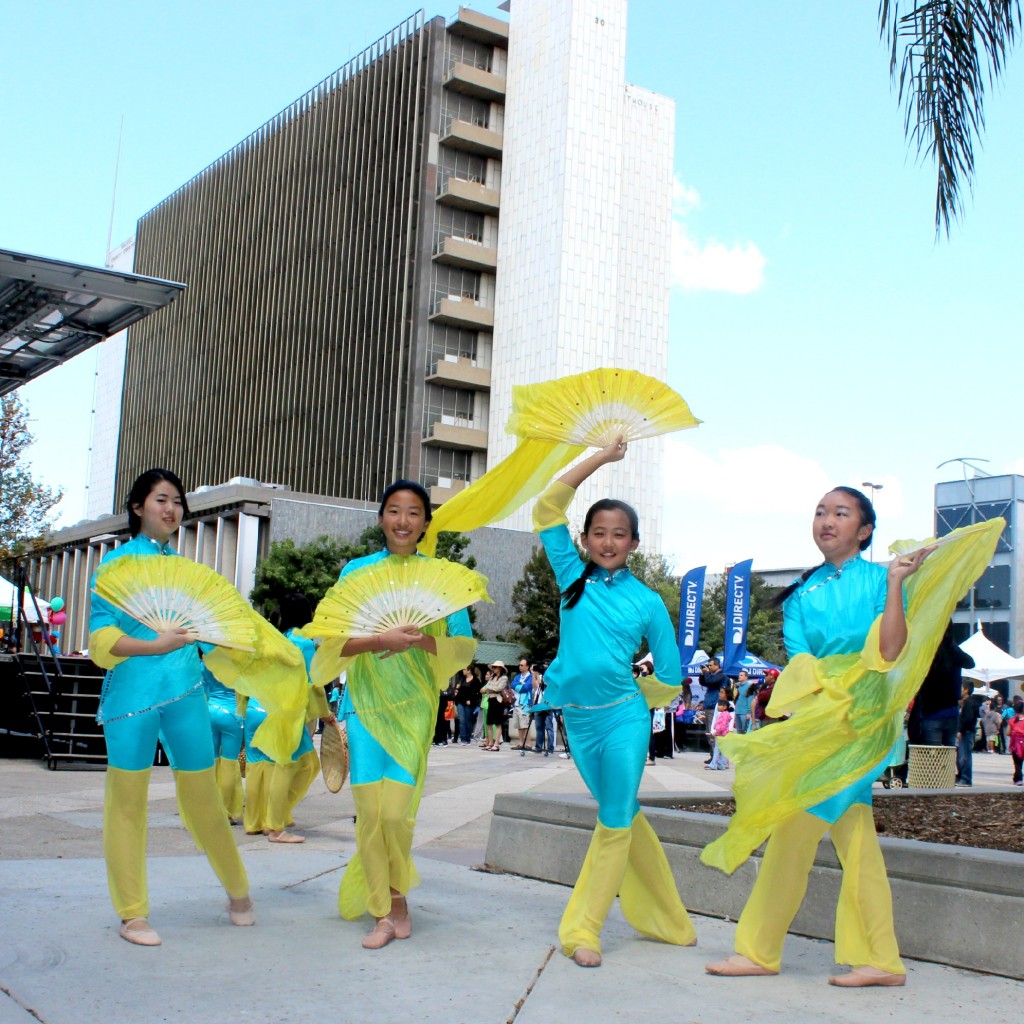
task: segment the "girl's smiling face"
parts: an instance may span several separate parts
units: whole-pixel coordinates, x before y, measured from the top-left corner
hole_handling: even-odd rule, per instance
[[[409,555],[415,553],[417,545],[427,527],[427,517],[422,501],[416,493],[406,490],[397,490],[388,499],[379,516],[379,523],[385,535],[387,547],[392,554]]]
[[[612,572],[625,566],[630,553],[638,548],[639,540],[634,537],[630,521],[626,513],[619,508],[594,512],[588,532],[581,536],[581,543],[594,563],[607,571]]]
[[[143,503],[131,506],[141,523],[140,532],[163,544],[168,542],[180,525],[183,514],[183,504],[180,492],[171,481],[161,480],[155,484]]]

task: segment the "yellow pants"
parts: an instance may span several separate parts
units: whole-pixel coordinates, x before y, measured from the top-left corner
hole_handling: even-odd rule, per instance
[[[292,824],[294,811],[299,802],[303,799],[320,769],[318,756],[315,751],[308,751],[295,761],[279,764],[264,760],[251,762],[247,766],[247,778],[244,826],[247,833],[254,834],[266,831],[280,831]]]
[[[843,869],[835,926],[835,958],[837,963],[878,968],[893,973],[905,973],[894,932],[891,892],[871,810],[867,804],[854,804],[833,825],[806,812],[798,812],[780,824],[770,836],[757,878],[737,925],[735,944],[736,952],[771,970],[780,970],[784,938],[802,903],[819,842],[828,831]]]
[[[215,766],[217,784],[226,813],[229,818],[236,821],[242,817],[244,797],[240,764],[237,758],[232,759],[228,758],[218,757]]]
[[[356,832],[357,852],[346,867],[339,893],[339,912],[347,919],[353,919],[368,911],[373,917],[380,918],[390,913],[392,892],[405,894],[419,881],[410,857],[415,823],[411,808],[416,795],[416,787],[385,778],[381,781],[351,786],[356,811]]]
[[[104,848],[110,894],[115,909],[122,920],[148,916],[149,912],[145,857],[146,847],[149,770],[133,771],[107,767],[104,812]],[[192,834],[198,848],[206,853],[211,866],[230,897],[241,898],[249,893],[248,879],[223,808],[217,788],[214,768],[200,771],[174,771],[181,818]]]
[[[586,858],[559,926],[559,937],[564,954],[571,957],[579,947],[601,953],[600,933],[612,903],[619,894],[623,914],[629,923],[640,932],[658,940],[679,945],[690,945],[696,938],[695,929],[679,897],[675,882],[660,842],[641,812],[636,814],[630,827],[613,829],[597,824]]]

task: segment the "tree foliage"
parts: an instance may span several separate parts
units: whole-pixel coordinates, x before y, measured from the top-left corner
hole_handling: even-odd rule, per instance
[[[522,577],[514,584],[511,596],[513,611],[513,627],[503,639],[521,645],[534,661],[553,660],[557,651],[559,632],[559,610],[560,596],[554,573],[542,548],[534,548],[531,557],[525,565]]]
[[[337,580],[341,569],[350,560],[374,553],[386,547],[383,530],[376,524],[362,531],[356,543],[335,540],[325,535],[299,547],[290,539],[272,543],[269,554],[257,565],[254,587],[249,597],[253,604],[267,616],[278,608],[282,599],[290,593],[303,593],[315,606]],[[438,537],[438,557],[461,562],[470,538],[462,534],[445,532]],[[463,562],[468,568],[475,568],[476,560],[471,556]],[[474,622],[474,610],[469,608],[470,620]]]
[[[782,610],[771,603],[777,589],[768,585],[755,574],[751,575],[751,600],[747,633],[747,651],[775,664],[785,664],[786,656],[782,640]],[[724,650],[725,625],[728,574],[724,572],[705,588],[701,616],[700,647],[711,656]]]
[[[29,430],[28,412],[17,393],[13,393],[0,398],[0,558],[6,559],[20,555],[39,544],[53,525],[52,509],[61,500],[62,492],[53,490],[33,480],[24,456],[35,439]]]
[[[879,0],[880,33],[890,46],[890,73],[899,90],[899,103],[905,107],[904,129],[909,142],[916,146],[918,156],[934,160],[937,170],[935,229],[937,237],[943,227],[948,238],[951,222],[963,214],[962,183],[973,192],[974,161],[973,144],[985,126],[983,101],[986,81],[993,85],[1005,68],[1006,59],[1021,30],[1020,0],[910,0],[901,7],[900,0]]]

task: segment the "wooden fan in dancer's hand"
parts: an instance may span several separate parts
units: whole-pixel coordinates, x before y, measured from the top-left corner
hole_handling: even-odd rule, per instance
[[[256,632],[253,612],[234,586],[213,570],[182,557],[140,556],[125,555],[109,562],[98,570],[93,592],[117,608],[156,632],[184,628],[195,641],[251,652],[256,651]]]
[[[339,792],[347,778],[349,767],[349,753],[346,733],[336,721],[325,721],[321,740],[320,755],[322,775],[327,789],[333,793]]]
[[[313,621],[302,630],[303,635],[312,638],[345,637],[368,637],[402,626],[422,628],[480,600],[490,601],[486,588],[487,578],[463,565],[445,560],[412,556],[403,558],[392,556],[354,571],[340,579],[327,593],[317,607]]]
[[[534,385],[513,387],[513,413],[506,428],[521,438],[531,438],[590,447],[605,448],[621,435],[626,442],[696,426],[700,423],[681,396],[662,382],[636,371],[603,368]]]

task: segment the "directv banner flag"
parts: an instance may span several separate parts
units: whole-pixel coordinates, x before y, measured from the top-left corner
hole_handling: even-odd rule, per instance
[[[746,639],[750,600],[750,582],[752,558],[735,565],[730,571],[727,579],[726,600],[724,655],[723,671],[728,675],[736,676],[742,666],[742,661],[746,654]]]
[[[684,674],[698,647],[702,604],[706,566],[690,569],[682,579],[680,589],[680,609],[678,639],[681,665]]]

